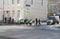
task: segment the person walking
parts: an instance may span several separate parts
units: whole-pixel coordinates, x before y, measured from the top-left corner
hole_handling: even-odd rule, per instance
[[[8,22],[10,25],[11,21],[11,17],[10,16]]]
[[[36,20],[36,27],[38,23],[37,17]]]
[[[5,23],[7,23],[7,18],[5,16]]]
[[[41,24],[40,21],[41,22],[39,18],[39,24],[40,26]]]
[[[14,17],[12,20],[12,24],[14,24]]]

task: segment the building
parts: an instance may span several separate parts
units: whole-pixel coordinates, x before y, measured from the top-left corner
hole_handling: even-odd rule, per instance
[[[38,18],[42,20],[46,20],[47,18],[47,14],[48,10],[47,9],[48,1],[46,0],[2,0],[2,1],[1,5],[2,3],[2,11],[4,11],[4,14],[3,12],[1,13],[5,15],[3,16],[9,18],[10,17],[16,21],[22,19],[28,18],[29,19],[33,19]],[[0,1],[1,1],[1,0],[0,0]]]
[[[2,14],[3,16],[2,12],[2,8],[0,8],[0,22],[1,22],[3,18]]]
[[[22,14],[25,12],[21,11],[24,9],[21,10],[22,7],[23,9],[24,4],[24,0],[4,0],[4,7],[3,5],[4,9],[4,17],[10,18],[8,17],[10,17],[16,21],[17,20],[23,18],[24,15]]]
[[[1,10],[3,10],[2,6],[2,2],[0,2],[0,23],[2,21],[3,17],[3,11]],[[1,1],[3,0],[0,0]]]
[[[29,5],[31,6],[30,7],[26,6],[25,7],[26,11],[28,8],[30,11],[28,15],[26,13],[25,16],[26,18],[33,19],[37,18],[42,20],[46,20],[47,18],[47,14],[48,10],[47,9],[48,1],[46,0],[31,0],[34,2],[30,2],[30,4],[27,2],[25,3]]]
[[[48,9],[49,12],[47,13],[54,13],[60,16],[60,0],[49,0],[48,2],[49,6],[48,4],[49,8]]]

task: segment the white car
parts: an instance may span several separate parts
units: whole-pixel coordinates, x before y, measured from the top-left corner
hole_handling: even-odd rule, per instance
[[[47,25],[51,25],[56,23],[59,24],[59,16],[50,16],[47,21]]]

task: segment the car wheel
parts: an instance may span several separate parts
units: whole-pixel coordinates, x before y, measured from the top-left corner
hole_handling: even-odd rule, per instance
[[[54,22],[50,25],[54,25],[56,23]]]
[[[59,22],[56,23],[59,24]]]
[[[47,24],[48,25],[50,25],[48,21]]]

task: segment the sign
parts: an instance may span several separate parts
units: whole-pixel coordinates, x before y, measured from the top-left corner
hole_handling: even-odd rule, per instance
[[[26,7],[30,7],[30,4],[26,4]]]
[[[31,5],[31,0],[26,0],[26,5]]]

